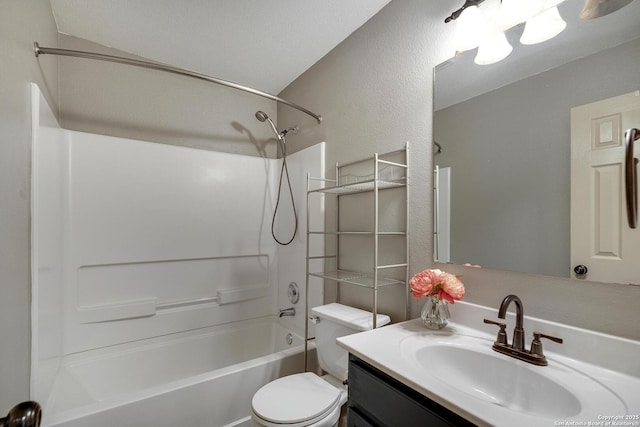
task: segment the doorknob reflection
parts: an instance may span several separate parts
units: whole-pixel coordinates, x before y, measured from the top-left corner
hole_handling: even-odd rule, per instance
[[[587,274],[588,270],[587,266],[583,265],[578,265],[574,267],[574,273],[578,276],[583,276]]]
[[[27,401],[18,404],[10,410],[6,417],[0,419],[0,427],[40,427],[42,410],[39,404],[34,401]]]

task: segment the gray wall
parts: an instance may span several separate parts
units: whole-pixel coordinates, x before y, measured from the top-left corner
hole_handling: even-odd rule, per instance
[[[434,138],[444,147],[434,160],[442,167],[451,166],[453,192],[451,196],[451,260],[459,265],[467,262],[493,268],[563,277],[570,276],[570,109],[575,106],[631,92],[640,86],[640,39],[627,43],[506,86],[436,112]],[[442,70],[451,72],[451,67]]]
[[[30,82],[38,83],[53,109],[57,113],[58,85],[57,59],[44,64],[38,61],[33,54],[33,42],[38,41],[43,44],[56,45],[58,36],[49,2],[37,0],[1,0],[0,6],[0,230],[0,414],[5,414],[15,404],[29,398],[30,332],[30,252],[30,174],[31,152],[31,111]]]
[[[60,114],[62,127],[73,130],[223,152],[273,158],[277,155],[274,135],[267,124],[259,122],[254,115],[257,110],[264,110],[273,120],[277,120],[276,107],[272,101],[233,89],[208,82],[148,69],[100,61],[64,57],[60,62]],[[60,35],[60,48],[95,52],[149,61],[144,58],[67,35]],[[45,56],[41,62],[50,58]]]
[[[411,273],[433,266],[431,189],[432,183],[432,68],[450,56],[448,44],[454,28],[444,24],[443,20],[451,11],[451,5],[437,0],[394,0],[377,15],[285,89],[281,95],[323,114],[324,120],[320,126],[283,107],[279,107],[279,126],[301,124],[302,130],[297,136],[288,138],[291,149],[296,150],[322,140],[327,141],[327,176],[333,176],[333,165],[336,160],[344,162],[397,148],[406,140],[412,141],[411,166]],[[620,285],[607,285],[541,276],[451,265],[436,266],[462,276],[467,292],[464,300],[497,308],[503,297],[510,293],[518,294],[524,301],[526,314],[640,340],[640,330],[636,326],[640,288]],[[370,300],[369,293],[345,287],[342,296],[344,302],[366,307]],[[396,313],[403,300],[395,295],[396,300],[383,303]],[[412,299],[412,314],[417,317],[421,303]],[[331,209],[327,209],[327,228],[335,222]]]
[[[432,252],[431,219],[431,169],[430,146],[431,136],[432,72],[434,66],[447,58],[451,54],[446,41],[453,31],[453,27],[444,25],[443,19],[451,12],[449,3],[436,0],[394,0],[380,12],[285,89],[280,95],[324,115],[320,125],[285,107],[278,107],[279,126],[301,125],[300,134],[286,138],[293,150],[297,150],[319,141],[327,141],[326,177],[335,177],[334,165],[337,160],[343,163],[401,148],[406,141],[410,141],[410,234],[410,262],[414,271],[427,266]],[[385,288],[380,295],[380,311],[392,315],[394,320],[402,320],[404,296],[397,289]],[[340,288],[341,302],[368,309],[372,298],[369,290],[344,285]],[[331,230],[336,221],[331,198],[326,196],[327,230]],[[371,210],[371,204],[364,201],[350,212],[354,216],[361,216]],[[344,256],[359,257],[371,251],[371,242],[362,242],[361,249]],[[327,298],[331,299],[336,287],[329,283],[326,287]]]

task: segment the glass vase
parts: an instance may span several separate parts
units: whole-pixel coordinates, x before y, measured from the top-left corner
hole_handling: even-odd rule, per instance
[[[426,296],[427,298],[421,312],[421,317],[424,324],[427,328],[434,329],[441,329],[447,325],[450,315],[447,301],[440,300],[437,295]]]

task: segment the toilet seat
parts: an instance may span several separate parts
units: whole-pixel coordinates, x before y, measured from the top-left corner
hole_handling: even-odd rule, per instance
[[[308,426],[323,419],[338,409],[338,414],[342,403],[343,391],[335,387],[313,373],[306,372],[280,378],[262,387],[254,396],[252,402],[252,410],[255,417],[259,418],[262,424],[266,426],[278,426],[297,427]]]

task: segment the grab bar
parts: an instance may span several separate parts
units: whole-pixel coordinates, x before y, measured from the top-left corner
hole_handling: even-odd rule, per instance
[[[258,285],[230,288],[218,289],[215,295],[198,298],[158,303],[157,298],[153,297],[102,305],[78,307],[77,314],[79,322],[83,324],[98,323],[155,316],[158,311],[182,308],[193,306],[201,306],[211,304],[223,305],[236,303],[263,297],[268,295],[270,287],[267,283]]]
[[[638,196],[637,165],[639,160],[634,157],[634,141],[640,139],[640,129],[632,128],[625,131],[625,187],[628,221],[630,228],[634,229],[637,227],[638,205]]]

